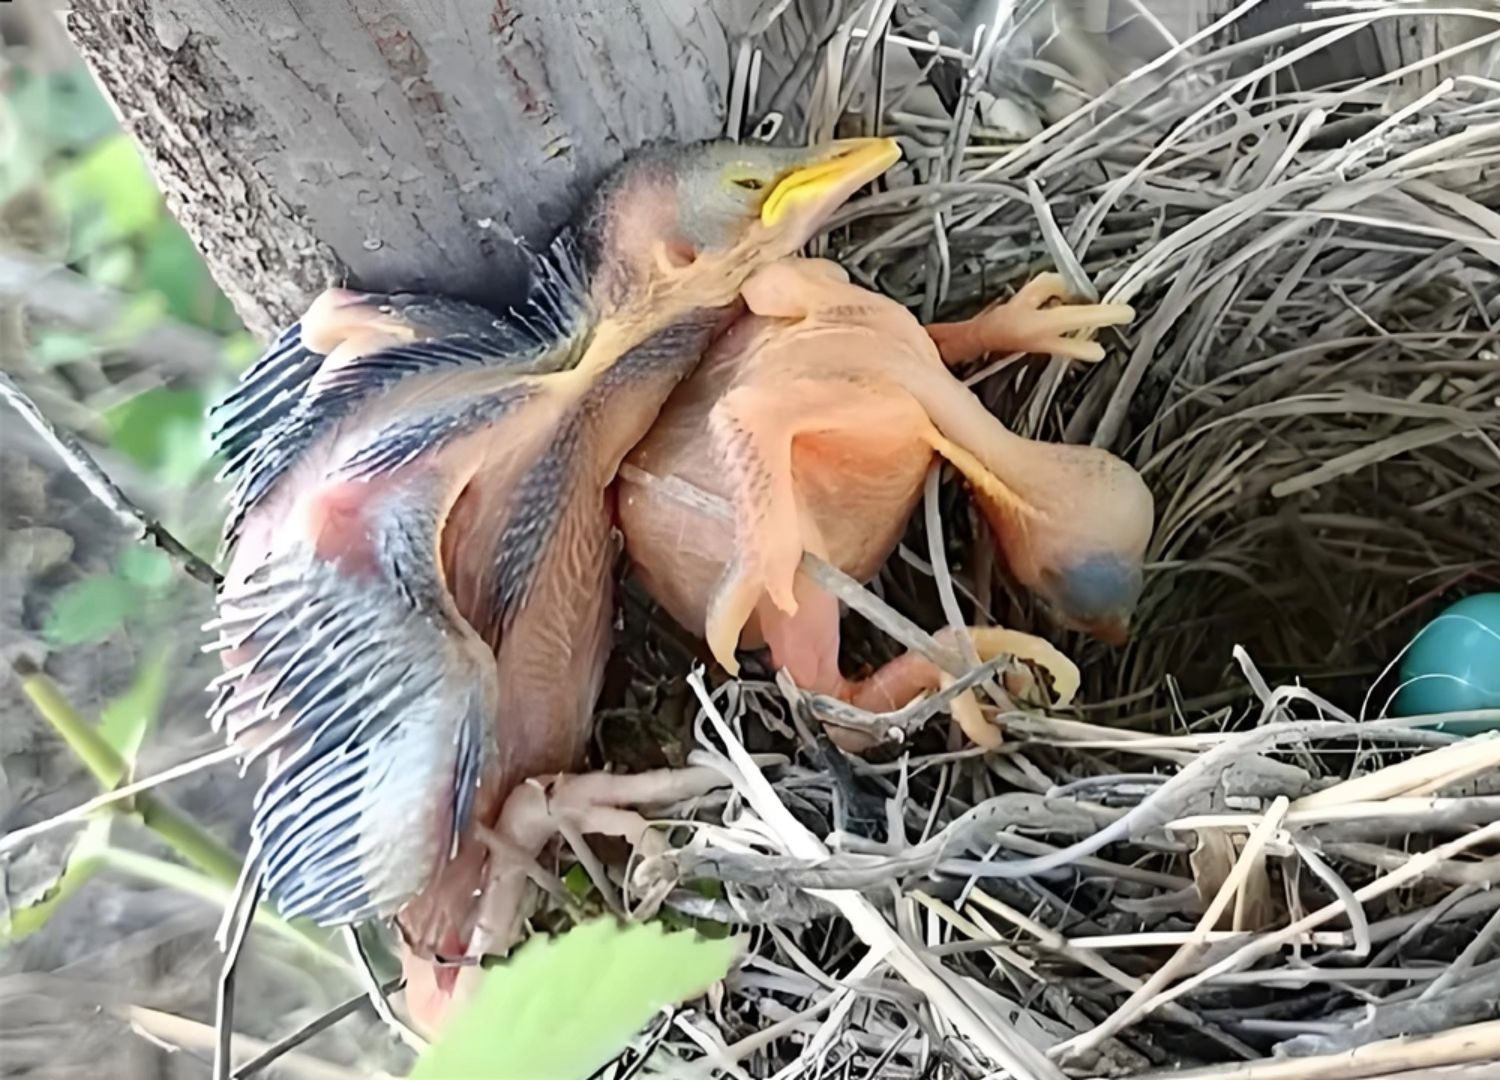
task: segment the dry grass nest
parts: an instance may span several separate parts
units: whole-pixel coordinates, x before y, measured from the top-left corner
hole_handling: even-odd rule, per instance
[[[941,627],[987,622],[1052,636],[1083,672],[1078,706],[1062,712],[1020,708],[996,688],[994,662],[954,684],[979,687],[1007,740],[997,753],[963,745],[940,719],[943,695],[898,715],[851,719],[891,738],[863,758],[833,748],[795,685],[752,663],[741,681],[694,669],[703,649],[629,587],[595,748],[597,762],[623,771],[691,762],[718,770],[726,785],[687,804],[652,808],[659,825],[633,852],[571,836],[547,870],[584,866],[604,887],[538,913],[537,928],[566,925],[582,908],[748,928],[747,956],[708,999],[664,1014],[600,1076],[680,1075],[746,1078],[1211,1077],[1227,1080],[1476,1080],[1500,1075],[1500,889],[1500,736],[1464,738],[1386,714],[1400,650],[1446,600],[1495,585],[1500,514],[1500,298],[1500,82],[1492,78],[1500,13],[1396,4],[1330,3],[1298,25],[1251,24],[1255,3],[1186,5],[1215,17],[1102,85],[1032,53],[1018,81],[995,77],[996,63],[1040,15],[1118,6],[1026,1],[965,49],[924,40],[888,0],[830,5],[798,33],[814,43],[775,86],[761,82],[753,35],[737,57],[730,129],[815,138],[844,128],[900,134],[908,154],[877,191],[852,202],[820,243],[859,279],[930,317],[969,313],[1044,269],[1059,270],[1079,296],[1134,304],[1136,323],[1107,333],[1104,364],[1002,357],[964,376],[995,413],[1024,435],[1104,446],[1132,461],[1155,491],[1159,515],[1134,640],[1118,651],[1053,632],[1007,582],[956,478],[934,471],[906,542],[875,582],[863,587],[810,558],[803,567],[847,602],[845,669],[873,665],[908,647],[934,655]],[[1371,46],[1383,62],[1376,73],[1315,78],[1319,61]],[[815,5],[775,0],[756,24],[769,41]],[[1031,124],[1013,90],[1044,83]],[[357,999],[304,1029],[336,1022]]]
[[[603,758],[626,762],[637,720],[682,736],[663,756],[719,766],[734,786],[664,813],[666,849],[636,855],[619,876],[626,904],[750,927],[751,952],[710,1005],[666,1015],[606,1075],[648,1074],[686,1062],[733,1077],[1194,1076],[1265,1080],[1500,1077],[1500,889],[1499,740],[1458,737],[1385,715],[1400,649],[1444,601],[1495,585],[1500,514],[1500,378],[1495,281],[1500,254],[1500,85],[1473,72],[1500,31],[1483,13],[1458,43],[1371,77],[1308,85],[1301,65],[1371,34],[1378,42],[1449,16],[1386,4],[1314,12],[1301,30],[1236,31],[1233,12],[1160,63],[1093,96],[1078,90],[1026,138],[987,127],[976,104],[995,34],[963,53],[958,120],[916,116],[880,74],[893,68],[891,4],[870,4],[826,38],[810,73],[809,132],[829,131],[850,102],[904,138],[908,158],[880,191],[851,205],[826,241],[855,277],[930,316],[971,311],[1043,269],[1060,269],[1079,294],[1136,305],[1137,322],[1105,336],[1110,359],[1096,367],[1033,359],[967,373],[975,392],[1022,434],[1108,446],[1138,467],[1157,495],[1158,522],[1136,636],[1122,651],[1052,634],[1084,673],[1080,708],[1052,714],[993,704],[1008,741],[998,754],[960,746],[936,723],[865,759],[843,756],[818,734],[799,695],[764,669],[742,681],[681,681],[695,645],[641,601],[629,605],[600,744]],[[890,567],[865,590],[844,583],[847,669],[881,660],[958,620],[1051,632],[1006,585],[956,479],[943,476]]]

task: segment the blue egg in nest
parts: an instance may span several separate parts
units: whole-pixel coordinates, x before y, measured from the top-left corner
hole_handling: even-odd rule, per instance
[[[1428,715],[1500,708],[1500,593],[1492,592],[1469,596],[1445,609],[1416,635],[1400,663],[1399,676],[1402,685],[1391,707],[1391,715],[1404,716]],[[1492,720],[1467,719],[1432,725],[1439,729],[1465,735],[1500,729],[1500,718]]]

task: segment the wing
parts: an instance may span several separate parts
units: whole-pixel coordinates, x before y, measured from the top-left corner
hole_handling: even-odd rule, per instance
[[[568,366],[574,353],[569,336],[584,309],[584,276],[572,236],[564,233],[544,255],[531,255],[531,282],[526,302],[503,317],[473,304],[442,297],[406,293],[386,295],[331,289],[322,293],[299,322],[288,328],[244,375],[236,389],[212,411],[214,448],[226,461],[220,478],[233,481],[224,541],[227,549],[236,541],[245,518],[309,450],[374,399],[413,376],[470,368],[501,368],[539,374]]]
[[[283,915],[336,924],[393,912],[421,888],[456,848],[491,750],[496,678],[492,654],[457,613],[441,574],[439,533],[451,499],[436,475],[383,484],[333,483],[315,496],[314,525],[249,574],[231,576],[219,598],[218,643],[234,666],[217,681],[218,696],[210,714],[214,725],[249,751],[247,761],[266,756],[269,771],[255,802],[251,834],[266,886]]]
[[[390,331],[365,308],[347,328],[303,320],[299,347],[323,354],[316,370],[299,384],[300,398],[252,444],[230,535],[251,515],[257,542],[238,545],[220,601],[219,643],[230,666],[211,714],[232,740],[269,764],[252,823],[255,864],[283,914],[336,924],[397,911],[419,895],[442,907],[471,912],[476,884],[464,876],[483,860],[452,861],[462,842],[475,849],[469,818],[491,806],[505,780],[571,767],[584,745],[608,636],[609,517],[605,491],[620,457],[642,434],[681,367],[697,359],[709,322],[629,349],[603,379],[589,379],[566,342],[525,356],[461,332],[369,348],[360,335]],[[277,443],[281,426],[300,424],[314,433]],[[263,503],[273,484],[279,489],[274,508]]]
[[[282,509],[254,526],[258,542],[239,547],[219,599],[218,644],[231,668],[220,679],[211,718],[248,756],[269,761],[252,822],[253,849],[266,887],[284,914],[335,924],[395,912],[431,882],[456,851],[495,750],[495,725],[502,710],[512,715],[505,750],[509,759],[527,742],[553,738],[550,717],[564,707],[547,697],[502,703],[496,666],[505,598],[486,582],[516,580],[520,604],[537,561],[522,535],[533,529],[543,550],[579,459],[569,453],[581,415],[576,403],[543,377],[488,366],[411,375],[361,407],[356,423],[336,437],[313,473],[299,474]],[[544,657],[554,687],[574,685],[556,677],[556,651]],[[553,768],[567,766],[575,738],[570,735]],[[476,587],[475,563],[489,571]],[[593,510],[607,535],[602,503]],[[513,563],[496,558],[496,541]],[[595,589],[607,604],[607,580]]]
[[[473,305],[433,297],[357,295],[331,289],[320,297],[302,320],[283,334],[262,359],[247,372],[239,388],[216,409],[215,447],[227,459],[222,476],[233,481],[225,544],[233,545],[245,518],[311,448],[368,404],[402,381],[416,375],[467,368],[512,366],[534,360],[545,351],[530,332]]]

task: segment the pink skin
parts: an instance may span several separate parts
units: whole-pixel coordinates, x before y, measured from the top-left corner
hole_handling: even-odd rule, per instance
[[[446,856],[452,790],[431,790],[432,813],[379,836],[420,851],[420,858],[374,855],[407,865],[409,877],[432,865],[419,892],[398,912],[409,1009],[418,1028],[433,1031],[473,988],[481,955],[504,952],[517,937],[534,860],[559,827],[640,838],[645,821],[618,807],[663,803],[683,797],[674,777],[568,777],[581,764],[609,641],[613,522],[611,482],[626,451],[643,437],[683,370],[671,364],[640,365],[623,378],[605,379],[620,356],[661,329],[702,310],[734,306],[741,282],[754,268],[799,249],[830,212],[896,160],[890,140],[859,140],[813,151],[783,174],[796,182],[777,216],[752,211],[735,221],[741,237],[730,245],[697,251],[674,219],[681,205],[667,176],[648,171],[612,205],[613,260],[591,285],[598,316],[583,353],[558,371],[535,375],[537,389],[513,415],[420,454],[376,480],[345,483],[333,474],[372,432],[421,410],[485,396],[521,377],[500,367],[465,368],[409,377],[362,405],[299,461],[247,518],[228,578],[240,582],[270,558],[341,571],[353,581],[383,571],[370,541],[403,507],[403,492],[438,516],[441,601],[465,628],[446,639],[447,660],[459,654],[474,669],[472,650],[483,651],[484,708],[493,703],[495,750],[454,859]],[[496,548],[530,467],[541,459],[565,422],[578,424],[556,516],[549,519],[523,605],[496,619]],[[328,356],[315,381],[342,364],[413,336],[399,313],[380,310],[354,294],[332,289],[315,302],[302,324],[303,342]],[[527,779],[547,777],[552,798],[538,800]],[[454,700],[474,685],[447,686]]]
[[[850,284],[840,268],[821,260],[789,259],[760,271],[741,290],[751,314],[733,328],[668,402],[651,431],[626,462],[657,480],[682,481],[730,504],[733,519],[715,518],[676,498],[665,485],[639,482],[630,471],[619,482],[620,521],[628,552],[650,592],[679,622],[703,635],[726,670],[737,671],[734,649],[769,646],[774,665],[785,668],[802,688],[836,696],[873,711],[888,711],[943,683],[943,674],[926,659],[905,655],[864,681],[847,680],[838,669],[838,603],[797,571],[804,551],[817,555],[861,581],[873,577],[900,539],[935,453],[951,460],[968,479],[1012,573],[1025,586],[1045,595],[1049,571],[1100,550],[1139,561],[1151,531],[1150,493],[1124,463],[1100,451],[1034,442],[1012,434],[946,369],[989,352],[1037,351],[1094,361],[1103,355],[1099,345],[1064,334],[1127,321],[1133,313],[1123,305],[1042,306],[1064,293],[1057,275],[1041,275],[1011,300],[965,322],[922,328],[900,304]],[[963,726],[979,742],[995,742],[970,719]],[[1030,638],[1034,659],[1053,661],[1042,643]],[[977,634],[974,645],[998,649],[1000,639]],[[1027,648],[1014,634],[1003,639],[1006,649]]]

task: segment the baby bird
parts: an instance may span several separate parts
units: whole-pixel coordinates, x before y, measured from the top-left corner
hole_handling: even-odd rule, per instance
[[[611,483],[623,456],[646,432],[671,390],[696,365],[751,273],[799,250],[834,209],[900,157],[892,139],[854,139],[806,150],[718,142],[654,148],[633,155],[602,184],[578,223],[537,266],[530,308],[506,318],[445,298],[327,291],[251,370],[221,409],[217,440],[235,482],[226,541],[232,551],[214,624],[227,667],[210,717],[248,757],[268,763],[252,820],[249,865],[284,915],[332,926],[395,914],[405,941],[409,995],[425,1027],[441,1018],[458,979],[483,953],[505,945],[519,918],[512,887],[549,835],[524,821],[511,828],[499,819],[507,798],[525,780],[574,769],[581,763],[608,645],[612,608]]]
[[[935,453],[951,461],[965,476],[1013,577],[1043,600],[1060,621],[1110,642],[1123,641],[1141,588],[1141,562],[1152,530],[1153,497],[1133,469],[1101,449],[1036,442],[1013,434],[947,369],[988,352],[1036,351],[1095,361],[1104,355],[1099,344],[1063,336],[1073,331],[1127,322],[1134,314],[1126,305],[1043,306],[1066,291],[1057,275],[1040,275],[1011,300],[965,322],[924,327],[899,303],[852,284],[840,267],[825,260],[786,259],[756,272],[741,290],[751,314],[735,323],[670,399],[646,437],[631,452],[619,485],[619,516],[628,554],[649,592],[682,625],[705,637],[717,661],[736,673],[735,649],[769,646],[774,665],[787,669],[799,686],[883,712],[944,681],[933,663],[908,653],[863,682],[846,681],[838,668],[838,601],[797,570],[807,551],[862,581],[871,579],[899,542]],[[971,632],[982,657],[1005,653],[1038,660],[1059,673],[1072,669],[1053,649],[1030,636],[993,628]],[[729,502],[733,516],[717,517],[673,492],[682,483]],[[997,737],[972,708],[954,714],[972,739],[993,746]]]

